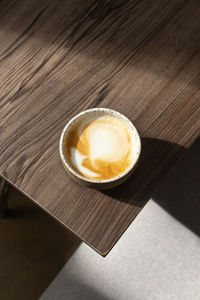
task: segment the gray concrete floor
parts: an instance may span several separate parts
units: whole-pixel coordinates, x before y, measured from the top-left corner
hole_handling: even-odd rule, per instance
[[[5,300],[35,300],[39,298],[42,293],[49,285],[54,278],[78,247],[80,242],[75,236],[58,223],[50,216],[39,208],[23,195],[10,186],[8,200],[8,211],[5,218],[0,219],[0,299]]]

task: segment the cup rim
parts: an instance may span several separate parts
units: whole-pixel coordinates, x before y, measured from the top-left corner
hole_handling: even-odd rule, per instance
[[[108,108],[92,108],[83,111],[77,114],[73,117],[70,120],[65,126],[61,133],[59,145],[59,149],[60,155],[62,162],[68,171],[72,174],[77,178],[87,183],[100,184],[102,184],[114,182],[119,180],[127,175],[136,165],[139,159],[141,152],[141,141],[140,136],[136,128],[133,124],[126,116],[119,112]],[[137,138],[138,148],[136,153],[137,157],[124,172],[117,176],[113,177],[109,179],[91,179],[84,176],[76,172],[71,166],[67,159],[65,154],[64,147],[66,135],[68,131],[76,121],[84,115],[93,113],[94,112],[104,112],[116,116],[125,121],[135,134]]]

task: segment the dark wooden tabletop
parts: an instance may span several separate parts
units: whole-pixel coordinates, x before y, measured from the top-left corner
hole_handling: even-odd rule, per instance
[[[191,144],[200,132],[200,1],[159,0],[155,1],[108,1],[70,0],[66,1],[50,0],[6,0],[0,2],[0,162],[0,174],[102,255],[106,255],[148,201],[149,195],[162,177]],[[106,191],[99,191],[80,186],[72,181],[65,171],[60,161],[58,147],[61,131],[70,118],[83,110],[98,106],[112,108],[124,114],[134,122],[142,137],[142,154],[140,164],[128,181],[115,189]]]

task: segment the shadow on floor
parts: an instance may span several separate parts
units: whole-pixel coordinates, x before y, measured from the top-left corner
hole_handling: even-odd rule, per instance
[[[0,299],[7,300],[37,300],[45,289],[46,289],[57,274],[78,247],[80,242],[75,236],[54,220],[20,193],[10,187],[8,201],[8,212],[5,218],[0,219]]]
[[[64,269],[63,269],[56,279],[56,281],[52,283],[52,285],[45,292],[41,297],[39,300],[94,300],[114,300],[107,295],[106,296],[104,290],[99,287],[99,289],[91,285],[89,285],[78,277],[76,273],[76,277],[73,277],[73,272],[69,274],[65,274]],[[80,265],[80,267],[84,267],[81,264]],[[73,266],[72,269],[73,271]]]
[[[167,211],[174,217],[183,224],[200,237],[200,138],[198,138],[191,147],[163,179],[159,185],[158,189],[155,190],[151,198],[155,201]]]

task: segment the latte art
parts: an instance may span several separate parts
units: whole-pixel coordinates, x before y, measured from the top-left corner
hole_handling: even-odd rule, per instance
[[[110,116],[90,117],[70,129],[66,137],[65,149],[69,162],[76,172],[90,179],[99,179],[103,180],[115,177],[121,174],[130,166],[133,159],[133,152],[132,150],[133,138],[130,132],[130,129],[126,123],[120,119],[109,115]]]

